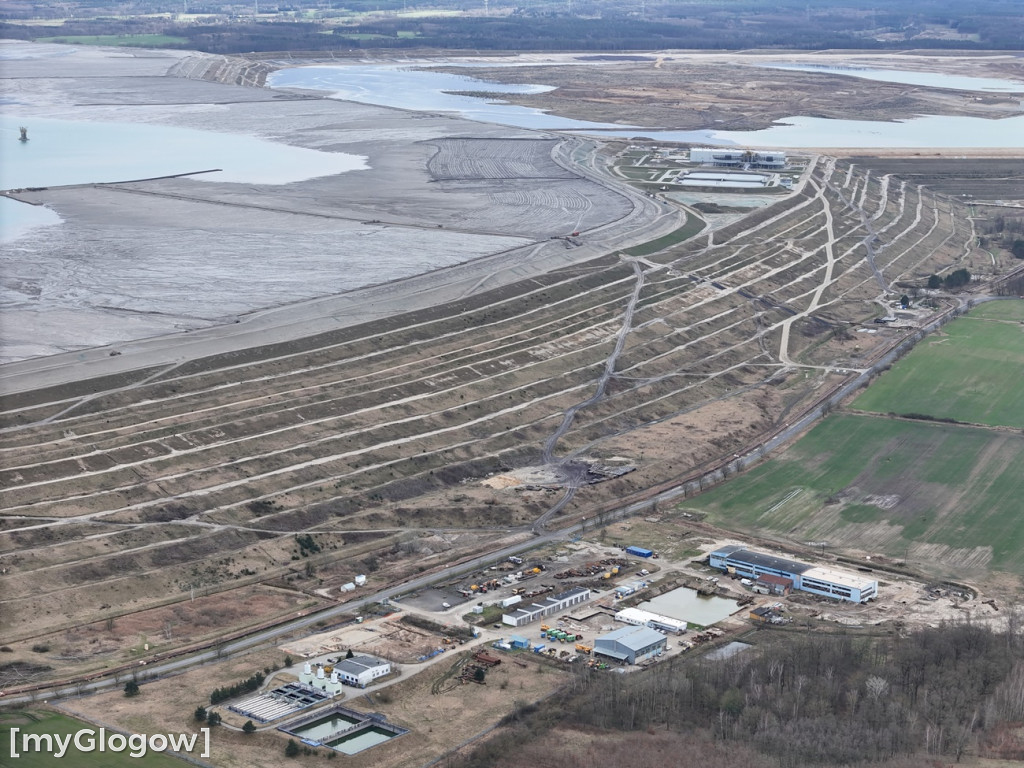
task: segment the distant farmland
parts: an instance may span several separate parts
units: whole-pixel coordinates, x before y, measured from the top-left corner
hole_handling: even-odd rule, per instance
[[[88,732],[81,737],[83,745],[88,745],[90,737],[98,743],[100,729],[62,714],[48,711],[19,711],[0,715],[0,754],[7,758],[11,753],[11,728],[17,728],[18,749],[20,756],[2,765],[16,765],[20,768],[43,768],[63,763],[81,768],[127,768],[134,765],[143,768],[186,768],[189,764],[166,753],[147,751],[143,757],[130,757],[132,749],[126,748],[119,752],[93,750],[83,751],[77,748],[73,738],[62,760],[42,748],[38,751],[32,749],[34,742],[30,742],[30,751],[22,751],[21,734],[46,734],[63,738],[73,736],[85,728]],[[197,741],[196,756],[203,751],[203,739],[200,734]]]
[[[826,419],[781,456],[687,503],[707,513],[715,524],[807,542],[827,542],[833,546],[909,559],[917,565],[952,575],[987,569],[1024,573],[1024,518],[1020,514],[1020,499],[1024,497],[1024,436],[1015,428],[1024,427],[1024,392],[1019,383],[1024,357],[1024,301],[1000,301],[985,304],[924,340],[853,403],[860,412],[837,414]],[[882,414],[915,415],[913,420]],[[989,426],[944,422],[940,419]]]
[[[988,569],[1024,573],[1024,519],[1020,514],[1020,500],[1024,495],[1024,437],[1018,433],[958,425],[911,421],[871,415],[838,414],[828,418],[780,457],[687,503],[688,507],[706,512],[711,522],[729,527],[780,535],[796,541],[826,541],[833,546],[886,554],[953,574]]]
[[[156,34],[126,34],[124,35],[69,35],[50,37],[36,38],[34,42],[47,42],[51,43],[112,46],[149,47],[163,47],[184,46],[189,43],[189,38]]]
[[[855,401],[853,408],[879,413],[915,414],[969,423],[1024,428],[1024,389],[1020,385],[1021,372],[1024,368],[1024,301],[1000,301],[985,304],[971,311],[969,315],[946,325],[941,333],[928,337]]]

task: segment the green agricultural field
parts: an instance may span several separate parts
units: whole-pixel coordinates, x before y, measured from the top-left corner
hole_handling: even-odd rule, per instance
[[[1020,386],[1021,372],[1024,368],[1024,301],[998,301],[982,305],[965,316],[946,325],[940,333],[927,337],[904,358],[898,362],[853,403],[855,409],[881,413],[914,414],[978,424],[1024,428],[1024,387]]]
[[[142,757],[131,757],[127,748],[124,752],[84,752],[75,748],[73,743],[60,759],[49,753],[22,752],[20,748],[21,734],[73,735],[83,729],[90,729],[98,739],[99,728],[55,712],[43,711],[12,711],[0,714],[0,765],[22,768],[52,768],[58,764],[78,768],[185,768],[189,763],[163,753],[148,753]],[[11,758],[10,739],[13,727],[19,729],[16,735],[19,743],[20,757]],[[202,736],[200,734],[193,757],[198,758],[202,749]]]
[[[837,414],[825,420],[782,455],[685,503],[686,507],[706,512],[710,522],[729,528],[768,533],[799,541],[826,541],[835,546],[853,548],[901,558],[907,554],[946,572],[993,569],[1024,573],[1024,517],[1020,513],[1020,499],[1024,497],[1024,434],[977,427],[901,420],[863,414]]]
[[[189,39],[182,37],[154,34],[140,34],[136,35],[107,35],[85,36],[66,36],[38,38],[34,42],[43,42],[69,44],[144,47],[157,47],[188,44]]]

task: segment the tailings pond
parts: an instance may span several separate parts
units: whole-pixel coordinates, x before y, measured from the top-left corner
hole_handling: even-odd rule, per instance
[[[863,68],[855,65],[843,65],[799,64],[786,64],[762,65],[763,68],[788,70],[804,72],[846,76],[882,82],[914,85],[923,87],[994,93],[1024,93],[1024,83],[1011,80],[952,75],[944,73]]]
[[[255,137],[150,124],[63,120],[7,114],[0,117],[0,146],[5,147],[0,172],[0,190],[105,183],[195,173],[191,178],[198,181],[277,185],[367,168],[365,157],[337,152],[323,152],[264,140]],[[12,241],[32,227],[60,223],[55,213],[0,197],[0,242]],[[28,128],[28,141],[19,142],[19,127]],[[216,169],[213,173],[196,173]]]
[[[673,131],[573,120],[497,100],[493,96],[483,97],[465,95],[470,91],[493,93],[535,93],[550,89],[548,85],[510,86],[462,76],[390,64],[382,65],[340,65],[300,67],[273,72],[267,84],[277,88],[299,88],[329,92],[334,98],[424,112],[454,111],[467,119],[533,129],[567,131],[611,137],[642,137],[662,141],[781,148],[932,148],[1024,148],[1024,115],[995,120],[975,117],[923,116],[903,121],[859,121],[795,116],[785,118],[772,127],[757,131]],[[978,90],[993,83],[1012,88],[1012,81],[983,81]],[[932,74],[941,83],[945,76]]]

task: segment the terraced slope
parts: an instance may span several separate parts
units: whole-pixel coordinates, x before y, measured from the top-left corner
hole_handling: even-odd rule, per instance
[[[10,571],[5,584],[7,620],[24,638],[104,615],[182,598],[198,583],[218,589],[286,576],[292,587],[313,590],[405,556],[421,569],[518,531],[615,506],[757,445],[801,410],[862,369],[906,332],[887,328],[861,335],[897,282],[973,262],[971,229],[953,205],[921,188],[821,159],[801,193],[720,230],[646,258],[607,256],[439,308],[319,336],[64,388],[3,399],[0,561]],[[317,571],[303,574],[295,534],[307,530],[315,536]],[[594,463],[638,470],[592,485]],[[544,481],[524,483],[514,470],[530,468]]]

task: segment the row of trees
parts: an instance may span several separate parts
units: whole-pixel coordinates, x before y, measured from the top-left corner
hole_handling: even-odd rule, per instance
[[[245,680],[230,686],[223,687],[215,689],[210,695],[210,700],[211,704],[216,704],[244,693],[249,693],[258,690],[266,678],[263,673],[258,672]]]
[[[397,13],[415,5],[395,0],[348,0],[343,14],[350,19],[350,12],[395,10],[393,17],[372,16],[368,23],[334,27],[334,36],[321,34],[332,16],[342,16],[317,4],[318,18],[309,22],[296,14],[302,3],[286,7],[271,21],[231,16],[238,8],[202,2],[193,12],[219,14],[203,24],[180,24],[143,16],[131,17],[127,8],[109,17],[86,19],[83,13],[65,13],[69,18],[61,27],[2,24],[1,36],[24,39],[55,36],[161,34],[189,41],[172,47],[196,48],[215,53],[261,51],[412,47],[493,50],[585,50],[728,49],[758,47],[821,48],[901,48],[912,38],[915,47],[996,49],[1018,49],[1024,30],[1024,18],[1011,0],[975,0],[971,3],[931,0],[927,3],[899,0],[882,5],[856,0],[817,3],[719,0],[698,3],[656,2],[633,0],[611,4],[590,0],[538,2],[489,16],[422,17]],[[435,8],[479,10],[480,4],[453,1],[430,4]],[[937,28],[972,36],[948,40],[946,34],[927,34],[927,30]]]

